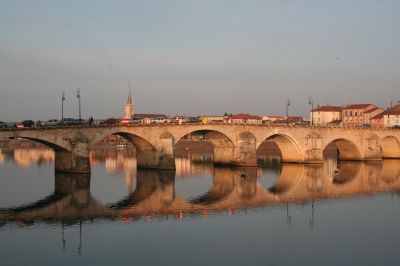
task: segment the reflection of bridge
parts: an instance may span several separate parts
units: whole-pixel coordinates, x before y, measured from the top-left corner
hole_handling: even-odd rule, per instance
[[[28,205],[0,210],[0,223],[4,223],[16,221],[20,222],[45,221],[75,221],[102,218],[116,218],[139,217],[145,215],[173,215],[185,213],[207,213],[211,211],[219,211],[281,203],[309,201],[313,200],[371,194],[382,192],[400,192],[400,163],[395,160],[385,160],[380,163],[341,162],[339,173],[328,173],[327,168],[320,165],[305,165],[285,164],[282,169],[279,178],[271,188],[264,188],[259,182],[257,175],[257,168],[239,168],[235,170],[228,168],[214,168],[213,186],[205,194],[189,199],[182,198],[175,190],[175,176],[173,171],[139,170],[137,174],[137,182],[135,191],[117,203],[106,205],[101,204],[90,195],[90,175],[76,175],[56,173],[55,192],[44,199]]]
[[[17,130],[6,130],[0,131],[0,138],[23,138],[33,140],[44,144],[56,150],[55,161],[56,170],[67,172],[90,172],[89,151],[95,144],[105,137],[114,134],[122,136],[135,145],[137,152],[137,165],[142,168],[175,169],[174,151],[176,142],[190,134],[201,134],[205,139],[213,144],[214,150],[213,159],[215,164],[243,166],[257,166],[256,153],[262,142],[267,139],[275,141],[281,151],[283,162],[312,163],[323,163],[323,151],[327,145],[333,142],[338,146],[340,159],[351,160],[379,160],[383,158],[400,158],[400,130],[374,129],[313,127],[242,125],[202,125],[198,124],[188,125],[169,125],[142,126],[87,127]]]

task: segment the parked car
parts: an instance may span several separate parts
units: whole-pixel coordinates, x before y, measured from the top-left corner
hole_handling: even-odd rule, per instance
[[[6,123],[2,121],[0,121],[0,129],[3,128],[7,128],[8,127]]]
[[[64,120],[62,122],[63,125],[71,126],[72,125],[78,125],[80,124],[79,119],[69,118],[64,118]]]
[[[34,127],[35,125],[34,121],[30,120],[26,120],[22,121],[22,123],[24,127],[24,128],[29,127]]]
[[[362,128],[371,128],[371,125],[369,124],[363,124],[358,127]]]
[[[52,119],[45,121],[43,125],[46,126],[57,126],[59,123],[60,122],[56,119]]]

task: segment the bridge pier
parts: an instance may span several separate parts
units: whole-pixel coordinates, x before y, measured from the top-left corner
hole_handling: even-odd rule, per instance
[[[55,171],[57,172],[74,173],[78,173],[82,174],[91,172],[90,162],[89,157],[89,143],[86,137],[82,134],[78,132],[74,138],[70,140],[71,147],[71,151],[59,149],[55,149]]]
[[[156,169],[165,170],[175,170],[174,139],[165,133],[165,136],[162,136],[157,142],[154,149],[137,149],[137,167],[140,168]]]
[[[137,167],[140,168],[156,169],[165,170],[174,170],[175,168],[175,158],[173,154],[169,154],[167,153],[163,150],[157,150],[143,151],[137,150]]]

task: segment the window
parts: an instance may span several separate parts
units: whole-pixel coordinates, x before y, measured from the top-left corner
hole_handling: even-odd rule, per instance
[[[350,111],[350,116],[352,116],[352,111]]]
[[[355,111],[355,116],[357,116],[357,111]]]

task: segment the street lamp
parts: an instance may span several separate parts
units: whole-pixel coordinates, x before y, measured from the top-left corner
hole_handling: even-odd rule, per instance
[[[308,97],[308,102],[310,106],[311,104],[311,125],[313,125],[313,108],[314,110],[313,105],[313,98],[312,97]]]
[[[77,92],[77,96],[79,104],[79,124],[81,124],[81,103],[80,90],[78,87],[76,91]]]
[[[290,102],[290,98],[287,98],[286,105],[286,123],[289,124],[289,110]]]
[[[64,120],[64,106],[65,96],[65,92],[66,91],[62,90],[62,104],[61,109],[62,115],[61,120],[61,124],[63,124]]]

